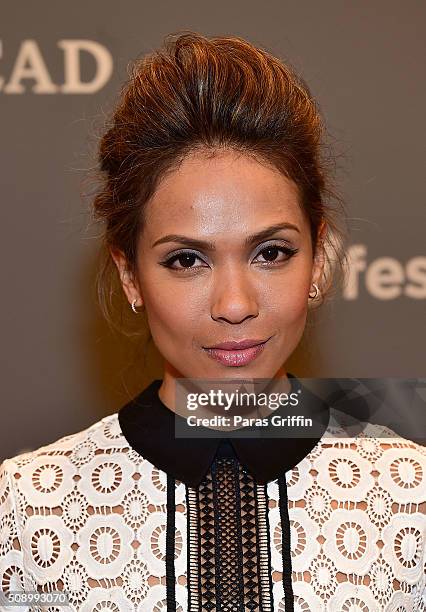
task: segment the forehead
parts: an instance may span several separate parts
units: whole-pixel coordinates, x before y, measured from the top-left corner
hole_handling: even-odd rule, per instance
[[[146,205],[145,212],[146,223],[144,233],[152,237],[158,237],[160,233],[175,231],[179,226],[179,231],[200,235],[231,233],[248,233],[266,225],[285,221],[297,224],[302,230],[307,229],[303,213],[299,203],[296,185],[275,168],[260,162],[249,156],[228,151],[217,153],[213,158],[201,153],[191,154],[184,159],[178,168],[167,174],[160,183],[155,193]]]

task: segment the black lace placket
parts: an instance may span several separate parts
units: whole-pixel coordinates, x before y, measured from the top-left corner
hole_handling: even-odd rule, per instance
[[[197,487],[186,486],[187,514],[187,546],[188,612],[243,612],[248,611],[273,612],[272,577],[268,512],[267,484],[258,484],[249,472],[240,463],[229,440],[224,440],[219,446],[215,457],[206,475]],[[290,530],[285,474],[278,478],[280,514],[282,529],[283,583],[285,599],[285,612],[293,612],[293,597],[291,577]],[[176,610],[174,561],[175,507],[174,495],[175,479],[169,476],[168,481],[166,551],[167,611]]]

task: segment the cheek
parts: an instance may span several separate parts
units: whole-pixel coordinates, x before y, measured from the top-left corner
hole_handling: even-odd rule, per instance
[[[295,287],[286,294],[282,309],[283,317],[290,321],[305,317],[307,312],[307,289],[298,287]]]
[[[296,322],[306,317],[308,306],[308,296],[310,284],[310,275],[305,267],[298,273],[295,269],[294,273],[285,276],[277,283],[268,288],[266,301],[275,312],[277,317],[281,318],[281,321],[291,323],[292,321]]]
[[[188,343],[191,336],[191,332],[200,317],[197,316],[197,306],[190,300],[188,291],[184,289],[183,284],[180,288],[175,286],[171,287],[166,283],[161,283],[149,286],[151,289],[143,291],[148,322],[154,341],[164,342],[168,339],[184,338]]]
[[[286,296],[282,297],[271,321],[272,326],[279,332],[282,341],[285,345],[287,349],[294,349],[301,337],[305,328],[307,316],[307,303],[305,295],[300,291],[296,292],[289,292]]]

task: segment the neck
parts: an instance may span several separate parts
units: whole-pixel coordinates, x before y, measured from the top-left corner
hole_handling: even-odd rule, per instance
[[[168,362],[165,362],[165,365],[163,375],[163,381],[158,391],[159,398],[168,408],[174,412],[176,411],[176,389],[177,379],[185,378],[184,375]],[[277,386],[280,392],[288,392],[291,387],[285,368],[281,366],[267,384],[268,392],[272,392]],[[250,389],[250,385],[243,383],[248,392]],[[257,386],[255,390],[259,391],[261,387]],[[231,379],[235,382],[234,378]],[[283,379],[285,379],[285,385]]]

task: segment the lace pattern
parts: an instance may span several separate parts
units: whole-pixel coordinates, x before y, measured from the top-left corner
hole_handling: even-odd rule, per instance
[[[194,552],[194,562],[189,568],[191,585],[196,585],[190,599],[190,610],[222,610],[226,612],[237,612],[247,610],[271,610],[270,567],[268,563],[268,540],[265,528],[267,513],[267,505],[265,501],[265,491],[257,487],[252,477],[239,464],[236,458],[217,457],[200,485],[190,493],[189,522],[190,544]]]
[[[165,611],[170,596],[179,612],[208,609],[207,583],[216,587],[217,575],[224,577],[218,588],[228,610],[236,609],[225,591],[229,589],[243,597],[246,609],[286,611],[283,577],[288,569],[283,552],[282,516],[279,481],[270,481],[266,486],[256,485],[240,465],[226,458],[216,464],[197,491],[171,478],[129,448],[114,413],[85,430],[33,451],[5,460],[0,467],[0,590],[63,590],[69,593],[70,607],[16,607],[12,610],[89,612],[106,611],[134,612]],[[426,453],[420,445],[394,436],[387,437],[325,438],[292,470],[286,474],[290,534],[291,582],[295,611],[421,612],[426,610],[425,563],[426,520]],[[217,544],[229,554],[218,558]],[[235,541],[240,542],[240,549],[235,552]]]

